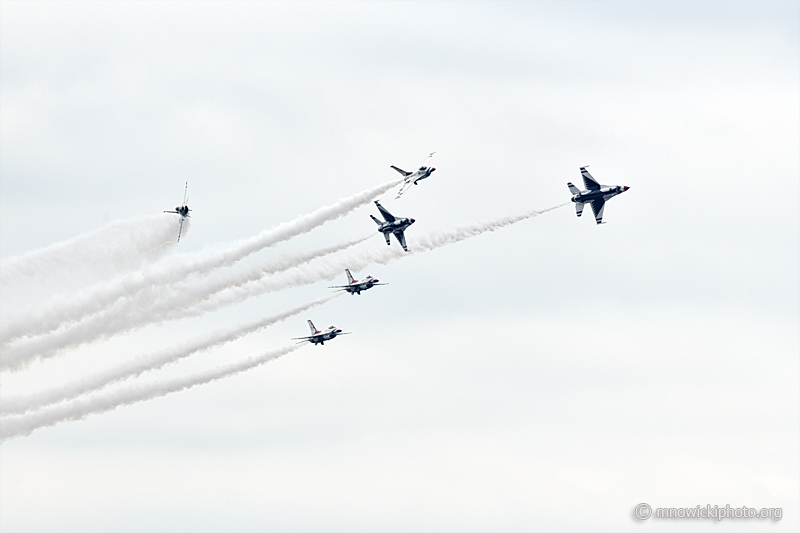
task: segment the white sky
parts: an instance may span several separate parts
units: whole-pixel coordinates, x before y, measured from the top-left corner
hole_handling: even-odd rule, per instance
[[[346,296],[237,342],[162,370],[162,376],[179,376],[282,346],[306,332],[305,318],[354,332],[323,347],[310,346],[236,377],[5,441],[0,447],[0,531],[702,531],[796,531],[800,525],[800,25],[800,2],[638,2],[74,3],[2,1],[0,5],[0,256],[4,260],[130,218],[159,213],[179,203],[188,179],[192,228],[169,255],[185,254],[241,239],[397,176],[388,165],[412,168],[434,150],[436,173],[397,201],[389,192],[381,200],[394,214],[418,220],[406,233],[410,249],[417,235],[564,203],[584,164],[601,183],[630,185],[630,191],[608,203],[602,227],[567,206],[502,230],[364,271],[390,283],[356,297]],[[2,377],[3,393],[32,391],[83,377],[119,362],[324,295],[332,283],[326,282],[269,294],[202,317],[171,321],[95,343]],[[49,293],[79,289],[117,272],[102,261],[104,248],[85,256],[86,272],[55,271],[39,283],[3,287],[2,314],[8,319],[21,303],[44,304]],[[784,508],[781,522],[634,521],[631,510],[642,501],[656,507],[721,505]],[[375,232],[367,205],[347,217],[249,259],[253,262]],[[386,247],[378,233],[363,247]]]

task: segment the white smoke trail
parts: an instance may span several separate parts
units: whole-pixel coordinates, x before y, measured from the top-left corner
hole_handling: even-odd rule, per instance
[[[261,233],[253,238],[237,242],[224,248],[177,256],[109,282],[99,284],[78,293],[58,297],[46,304],[19,311],[4,319],[0,326],[0,342],[7,343],[19,337],[40,335],[57,329],[65,324],[74,323],[87,316],[103,311],[119,299],[149,288],[171,284],[193,274],[232,264],[259,250],[308,232],[321,225],[345,215],[354,209],[370,201],[396,185],[403,180],[392,180],[343,199]]]
[[[233,363],[190,375],[147,384],[135,384],[122,388],[79,398],[70,402],[50,406],[28,415],[4,417],[0,419],[0,441],[14,437],[28,435],[36,429],[57,424],[61,422],[79,420],[91,415],[113,410],[119,407],[145,401],[231,376],[265,364],[298,349],[302,345],[292,345]]]
[[[124,332],[131,331],[145,325],[191,316],[198,316],[207,312],[208,308],[198,308],[198,304],[218,292],[230,287],[244,284],[255,279],[300,265],[322,256],[340,251],[365,241],[369,236],[334,244],[314,250],[276,257],[260,265],[239,265],[230,272],[225,272],[199,280],[193,280],[162,287],[149,287],[130,298],[120,299],[102,313],[97,313],[71,327],[61,329],[47,334],[5,345],[0,356],[0,367],[4,370],[18,370],[36,360],[52,357],[65,350],[98,340],[107,339]]]
[[[156,259],[171,249],[177,238],[178,225],[175,218],[162,214],[140,217],[112,222],[102,227],[67,240],[5,260],[0,265],[0,283],[3,287],[16,286],[51,276],[56,273],[68,273],[80,272],[105,274],[109,266],[117,270],[124,270],[141,267],[143,263]]]
[[[323,280],[331,280],[340,274],[345,267],[357,272],[372,264],[386,264],[392,261],[420,253],[426,252],[488,232],[493,232],[508,226],[567,205],[565,203],[554,207],[496,219],[492,221],[472,224],[445,231],[432,232],[426,235],[406,235],[410,251],[404,252],[394,241],[391,246],[356,250],[348,254],[322,257],[308,264],[288,270],[281,275],[265,277],[240,286],[232,287],[217,294],[201,304],[193,311],[209,310],[239,302],[251,297],[286,288],[311,284]]]
[[[256,295],[296,286],[332,279],[345,268],[360,270],[370,264],[384,264],[408,255],[425,252],[487,232],[492,232],[507,226],[566,205],[561,205],[539,211],[533,210],[523,214],[503,217],[487,222],[471,224],[453,229],[415,237],[408,253],[402,251],[398,246],[358,251],[341,257],[321,258],[299,268],[293,268],[281,276],[264,276],[259,279],[232,286],[201,303],[190,307],[176,307],[173,297],[165,298],[160,305],[164,316],[160,319],[196,316],[217,308],[239,302]],[[0,366],[5,369],[15,370],[35,360],[53,356],[66,347],[73,347],[95,339],[103,339],[142,323],[147,323],[150,316],[160,315],[147,306],[127,312],[111,310],[99,326],[89,321],[72,328],[5,348],[0,361]]]
[[[218,331],[165,350],[131,360],[101,373],[84,378],[72,385],[55,387],[34,394],[0,397],[0,415],[20,414],[52,404],[72,399],[89,392],[96,391],[116,382],[138,376],[145,372],[154,370],[178,361],[195,353],[225,344],[325,303],[343,294],[335,293],[285,310],[223,331]]]
[[[70,420],[78,420],[90,415],[115,409],[120,406],[146,400],[241,372],[262,364],[294,350],[297,346],[290,347],[202,373],[158,383],[130,387],[102,394],[95,394],[65,403],[46,407],[29,415],[5,417],[0,420],[0,441],[17,436],[27,435],[36,429]],[[333,279],[345,265],[357,270],[373,263],[384,264],[411,254],[422,253],[485,233],[494,231],[566,205],[562,204],[552,208],[506,217],[483,223],[472,224],[444,232],[438,232],[415,238],[408,254],[396,246],[379,250],[366,250],[333,260],[329,257],[316,261],[317,264],[293,269],[281,278],[282,285],[311,283],[324,279]],[[259,289],[270,286],[262,280]],[[248,283],[248,289],[252,288],[255,283]],[[237,287],[235,291],[242,291],[244,287]]]

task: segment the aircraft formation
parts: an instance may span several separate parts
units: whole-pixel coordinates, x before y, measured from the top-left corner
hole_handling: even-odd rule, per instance
[[[398,195],[433,172],[429,157],[417,172],[410,173],[390,167],[403,174],[403,179],[393,179],[337,201],[241,242],[233,243],[221,254],[200,254],[190,257],[174,257],[175,261],[144,266],[137,271],[124,274],[112,282],[93,285],[66,299],[53,299],[42,312],[38,307],[24,308],[4,319],[0,339],[3,348],[0,370],[16,370],[92,341],[190,314],[181,312],[202,301],[212,310],[254,295],[281,289],[284,284],[270,275],[292,269],[293,281],[305,285],[332,278],[344,269],[347,283],[329,288],[336,292],[229,329],[211,333],[186,346],[179,346],[102,371],[89,378],[51,390],[5,398],[0,404],[0,442],[12,437],[27,435],[35,429],[96,414],[220,379],[253,368],[298,349],[300,344],[321,345],[348,333],[333,325],[321,331],[308,319],[308,335],[294,338],[298,345],[288,345],[229,365],[159,383],[157,387],[138,390],[123,388],[79,401],[84,395],[184,358],[199,351],[221,345],[322,304],[337,296],[338,290],[355,296],[383,283],[370,275],[358,280],[351,271],[355,266],[386,262],[402,257],[407,251],[424,252],[528,219],[566,204],[431,233],[408,245],[405,233],[416,220],[393,215],[375,198],[400,185]],[[387,242],[387,248],[360,249],[308,268],[300,267],[311,259],[320,258],[363,242],[364,236],[300,254],[284,254],[275,262],[264,261],[255,279],[251,268],[227,269],[223,280],[216,276],[188,276],[229,266],[250,254],[303,233],[362,206],[374,200],[380,218],[370,215]],[[584,167],[580,168],[586,190],[568,184],[579,215],[587,202],[594,210],[596,222],[601,224],[605,202],[630,188],[602,185]],[[165,223],[174,214],[179,216],[178,241],[191,211],[188,205],[188,183],[185,184],[183,203],[168,212],[170,217],[147,217],[149,228],[144,242],[163,250],[163,230],[171,231],[166,240],[171,240],[175,226]],[[49,256],[82,266],[84,254],[75,252],[86,246],[85,240],[49,252]],[[15,266],[14,280],[27,275],[31,261],[24,256],[3,264],[4,272]],[[231,295],[226,289],[253,282],[252,289]],[[170,298],[157,297],[156,286],[170,292]],[[106,233],[90,236],[88,242],[100,242]],[[97,301],[115,302],[99,310]],[[400,252],[393,240],[397,240],[405,252]],[[145,221],[135,219],[136,228]],[[43,264],[38,255],[32,261]],[[367,226],[365,213],[362,223]]]
[[[602,220],[606,201],[626,191],[631,187],[618,185],[614,186],[602,185],[588,172],[588,165],[579,168],[586,189],[582,190],[569,181],[567,185],[572,195],[571,201],[575,204],[577,217],[581,216],[586,203],[591,206],[597,224],[605,224]],[[404,251],[409,252],[405,236],[405,230],[415,223],[415,218],[397,217],[391,214],[377,199],[374,202],[384,221],[370,214],[371,219],[378,225],[378,232],[383,234],[387,245],[391,244],[391,234],[395,237]],[[431,152],[417,171],[410,172],[393,165],[389,166],[403,176],[403,182],[394,199],[399,199],[411,185],[418,185],[419,181],[427,178],[437,169],[429,165],[435,152]],[[370,275],[360,281],[354,278],[349,269],[345,269],[347,285],[328,287],[337,290],[359,295],[364,291],[378,285],[386,285]],[[340,335],[349,334],[332,325],[322,331],[318,330],[311,320],[307,320],[312,335],[292,339],[317,345],[322,345]],[[184,202],[173,210],[163,212],[177,214],[181,217],[178,236],[179,243],[184,221],[189,218],[188,197],[188,181],[185,187]]]

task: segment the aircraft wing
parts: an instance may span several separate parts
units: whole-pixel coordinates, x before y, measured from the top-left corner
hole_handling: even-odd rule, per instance
[[[422,167],[428,167],[431,159],[432,157],[436,152],[432,152],[434,153],[430,153],[425,160],[422,165]]]
[[[581,167],[581,173],[585,186],[587,190],[600,190],[601,186],[591,175],[584,167]]]
[[[400,198],[405,191],[412,183],[412,181],[406,181],[401,187],[397,194],[396,199]]]
[[[376,201],[375,203],[379,211],[385,220],[387,222],[391,222],[395,221],[395,217],[384,208],[381,204]]]
[[[401,169],[393,165],[392,164],[391,168],[402,174],[404,176],[408,176],[412,174],[412,172],[408,172]]]
[[[404,231],[395,231],[394,234],[405,251],[408,251],[405,238],[404,235]],[[387,237],[388,239],[388,234]]]
[[[179,224],[179,232],[177,242],[179,242],[182,233],[182,229],[185,218],[186,217],[181,217]]]
[[[594,213],[597,224],[602,223],[603,211],[604,213],[605,200],[601,199],[591,201],[591,206]]]

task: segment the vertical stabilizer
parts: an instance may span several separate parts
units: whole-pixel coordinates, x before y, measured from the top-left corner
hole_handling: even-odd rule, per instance
[[[312,335],[315,334],[319,333],[319,330],[316,329],[311,320],[308,320],[308,324],[310,328]]]
[[[345,270],[347,276],[348,284],[352,284],[356,281],[355,280],[348,269]]]

